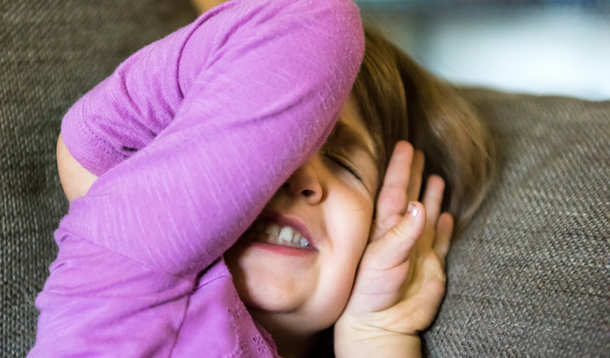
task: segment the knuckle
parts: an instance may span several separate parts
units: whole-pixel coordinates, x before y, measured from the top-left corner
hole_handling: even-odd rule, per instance
[[[392,227],[391,230],[394,235],[401,237],[408,237],[409,231],[405,224],[401,221]]]

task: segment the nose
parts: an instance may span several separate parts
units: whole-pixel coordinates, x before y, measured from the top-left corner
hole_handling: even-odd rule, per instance
[[[323,195],[323,190],[321,180],[321,173],[316,157],[310,159],[297,169],[281,187],[284,191],[295,197],[303,198],[308,204],[313,205],[317,204],[322,201]]]

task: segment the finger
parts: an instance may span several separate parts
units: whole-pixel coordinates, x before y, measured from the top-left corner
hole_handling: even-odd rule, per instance
[[[440,215],[438,220],[435,241],[433,247],[434,251],[441,261],[443,269],[445,268],[445,259],[449,249],[454,226],[454,221],[452,216],[448,213],[444,213]]]
[[[423,152],[418,150],[414,152],[413,160],[411,165],[411,169],[409,182],[407,190],[407,194],[408,200],[414,201],[419,200],[420,191],[421,191],[422,178],[424,167],[425,161]]]
[[[396,224],[400,219],[406,207],[408,201],[406,188],[408,187],[411,166],[413,158],[413,148],[409,143],[402,141],[397,144],[390,161],[378,199],[375,218],[376,224],[379,228],[379,235],[372,237],[373,241],[379,238],[388,229]]]
[[[444,180],[439,176],[435,175],[431,175],[428,180],[424,196],[422,201],[426,209],[427,219],[429,224],[435,227],[439,216],[442,202],[445,185]]]
[[[409,203],[407,212],[396,225],[391,228],[377,241],[371,244],[369,249],[363,258],[363,262],[373,260],[373,268],[379,270],[384,270],[392,268],[402,264],[408,259],[410,250],[422,234],[426,221],[426,216],[425,209],[421,203],[416,202]]]

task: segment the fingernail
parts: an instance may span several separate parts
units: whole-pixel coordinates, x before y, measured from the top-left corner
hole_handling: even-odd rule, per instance
[[[417,216],[418,212],[417,206],[412,203],[410,203],[408,207],[407,213],[412,216],[414,217]]]

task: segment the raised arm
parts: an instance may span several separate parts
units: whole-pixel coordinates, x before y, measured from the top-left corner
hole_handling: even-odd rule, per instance
[[[353,84],[363,52],[363,35],[356,6],[344,0],[298,1],[233,0],[210,11],[192,25],[144,49],[125,62],[116,72],[77,103],[65,117],[61,132],[69,151],[84,168],[99,176],[85,197],[74,200],[55,237],[61,250],[37,303],[40,310],[37,344],[31,356],[53,356],[92,351],[122,352],[124,356],[167,354],[175,343],[199,273],[220,257],[253,220],[268,199],[287,177],[322,144]],[[92,343],[91,336],[104,338]]]
[[[298,1],[273,2],[273,7],[266,1],[229,2],[207,14],[195,24],[144,50],[121,66],[113,76],[97,87],[68,113],[62,127],[67,146],[78,162],[95,174],[102,173],[107,166],[113,169],[99,178],[86,198],[74,201],[70,213],[61,224],[77,236],[91,237],[102,231],[111,230],[113,238],[104,240],[104,246],[117,245],[120,252],[135,259],[135,246],[134,232],[147,238],[141,245],[155,245],[139,260],[171,273],[183,272],[188,264],[167,257],[187,257],[186,253],[204,241],[195,251],[209,252],[210,256],[204,267],[228,248],[285,179],[322,144],[352,86],[362,53],[362,37],[355,6],[343,1],[306,3]],[[136,223],[141,219],[133,206],[145,208],[147,225]],[[175,203],[174,214],[168,212],[167,201],[170,196]],[[83,144],[85,131],[98,126]],[[133,151],[138,151],[127,164],[122,162]],[[210,253],[209,241],[221,245]],[[74,120],[78,130],[66,130]],[[185,181],[201,189],[184,188]],[[155,187],[155,195],[142,188]],[[197,244],[192,243],[192,236],[200,236]],[[118,210],[126,211],[119,217],[114,213]],[[172,234],[167,228],[174,227]]]

